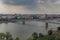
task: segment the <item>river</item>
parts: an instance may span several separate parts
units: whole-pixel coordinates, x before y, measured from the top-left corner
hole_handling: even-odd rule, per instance
[[[33,32],[41,33],[46,34],[47,34],[47,30],[45,28],[45,23],[44,22],[34,21],[30,21],[28,22],[27,20],[25,25],[22,24],[22,22],[17,23],[19,22],[15,23],[1,23],[0,26],[0,32],[10,32],[13,36],[14,37],[20,37],[21,40],[25,40],[30,37]],[[49,23],[49,25],[48,29],[51,29],[56,30],[58,26],[59,28],[60,25],[59,24],[55,24]]]

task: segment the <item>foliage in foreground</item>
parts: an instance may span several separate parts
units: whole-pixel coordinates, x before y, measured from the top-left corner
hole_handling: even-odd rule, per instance
[[[17,37],[14,39],[10,33],[11,32],[7,32],[5,33],[0,33],[0,40],[21,40]]]
[[[41,33],[38,34],[35,32],[32,34],[32,37],[29,38],[27,40],[60,40],[60,34],[55,34],[55,35],[44,35]],[[35,35],[34,33],[36,33]],[[36,37],[34,37],[36,35]],[[38,38],[35,38],[38,37]],[[37,35],[36,34],[37,34]],[[34,35],[34,36],[33,36]]]

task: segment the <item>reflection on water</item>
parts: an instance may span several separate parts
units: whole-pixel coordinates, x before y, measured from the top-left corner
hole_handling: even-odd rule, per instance
[[[34,32],[38,32],[39,33],[40,32],[44,34],[47,34],[47,30],[45,30],[45,23],[36,21],[32,21],[30,22],[26,22],[26,24],[24,25],[21,23],[7,23],[9,24],[4,23],[0,24],[0,32],[12,32],[10,33],[14,36],[12,37],[17,37],[17,36],[21,38],[21,40],[25,40],[30,36],[32,36],[30,35]],[[49,25],[48,29],[55,29],[53,30],[57,29],[58,25],[59,27],[60,25],[56,24],[53,24],[49,23]]]

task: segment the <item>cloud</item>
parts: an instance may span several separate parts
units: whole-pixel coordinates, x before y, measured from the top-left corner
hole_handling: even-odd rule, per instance
[[[12,5],[17,5],[21,6],[21,5],[26,7],[28,9],[33,9],[31,10],[35,9],[36,5],[36,2],[38,1],[34,0],[3,0],[4,5],[5,4]]]
[[[4,5],[3,8],[1,8],[2,6],[0,6],[0,9],[3,9],[4,10],[4,13],[55,13],[55,12],[60,12],[59,10],[60,10],[60,7],[59,6],[58,7],[56,5],[60,3],[59,0],[3,0],[3,4]],[[6,5],[6,4],[8,4]],[[58,2],[59,2],[59,3]],[[4,8],[4,9],[3,8]],[[4,9],[5,9],[5,10]],[[2,12],[3,12],[3,11]]]
[[[42,0],[40,0],[45,2],[43,3],[50,3],[48,2],[53,3],[59,0]]]
[[[35,5],[36,0],[3,0],[5,4],[17,5]]]
[[[60,0],[59,0],[53,3],[57,4],[60,4]]]

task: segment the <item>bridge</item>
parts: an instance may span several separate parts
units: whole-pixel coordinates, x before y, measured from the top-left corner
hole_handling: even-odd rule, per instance
[[[5,17],[7,18],[0,18],[0,23],[7,23],[11,22],[15,23],[16,22],[20,22],[21,21],[23,25],[26,24],[26,21],[35,21],[44,22],[45,23],[45,27],[47,30],[48,26],[49,23],[56,24],[60,24],[60,21],[53,19],[54,20],[50,19],[49,18],[48,20],[47,15],[46,13],[45,16],[43,19],[39,19],[39,18],[35,16],[31,17],[32,16],[26,17],[24,17],[24,16],[20,18],[17,18],[17,15],[15,14],[14,18],[8,18],[8,16]],[[34,17],[34,18],[33,19],[33,17]]]

